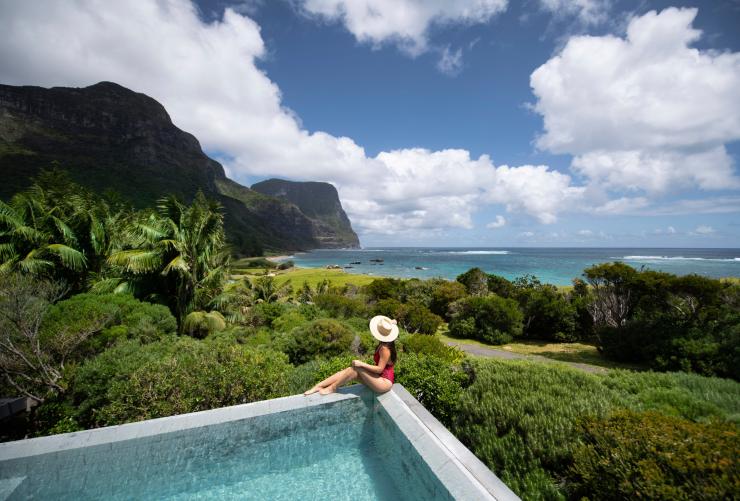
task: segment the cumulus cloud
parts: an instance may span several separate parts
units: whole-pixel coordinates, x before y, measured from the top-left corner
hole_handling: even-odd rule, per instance
[[[691,46],[701,37],[701,32],[691,27],[698,10],[669,8],[659,13],[653,11],[630,21],[625,38],[610,36],[577,36],[571,38],[560,52],[532,73],[530,83],[537,100],[533,108],[544,118],[544,132],[537,140],[538,147],[556,153],[574,154],[572,167],[594,184],[610,190],[643,191],[653,194],[694,187],[706,190],[738,188],[740,183],[734,173],[732,161],[724,145],[740,138],[740,53],[697,50]]]
[[[527,213],[545,223],[554,222],[558,215],[582,195],[582,188],[572,187],[570,177],[542,166],[496,166],[486,154],[474,159],[464,150],[399,149],[370,157],[352,139],[304,129],[293,112],[282,105],[280,89],[255,65],[266,53],[259,26],[249,18],[227,8],[220,20],[204,23],[188,0],[142,0],[132,3],[83,0],[73,2],[51,1],[4,2],[0,19],[0,81],[10,84],[53,86],[86,86],[106,79],[154,97],[165,106],[177,126],[194,134],[208,151],[219,151],[231,176],[278,176],[291,179],[329,181],[336,185],[351,220],[360,233],[396,233],[472,227],[472,215],[482,203],[505,205],[507,211]],[[466,20],[492,14],[506,2],[477,2],[468,5],[461,2],[408,3],[430,15],[437,22],[458,19]]]
[[[693,231],[697,234],[704,235],[715,233],[715,229],[710,226],[704,225],[700,225]]]
[[[460,24],[477,24],[486,23],[493,17],[506,9],[508,0],[299,0],[298,4],[305,13],[334,22],[341,22],[350,33],[360,42],[377,46],[387,43],[394,43],[403,51],[414,57],[428,50],[428,32],[431,25]]]
[[[506,220],[503,216],[499,215],[497,215],[495,221],[491,222],[486,225],[486,228],[491,229],[500,228],[506,225]]]

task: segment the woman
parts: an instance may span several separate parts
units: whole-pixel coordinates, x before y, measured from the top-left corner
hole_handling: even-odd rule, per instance
[[[391,389],[394,379],[394,366],[396,359],[395,341],[399,331],[396,320],[380,315],[372,318],[369,325],[371,333],[379,342],[374,354],[374,366],[358,360],[353,360],[351,366],[344,369],[323,380],[303,394],[309,395],[318,391],[322,395],[333,393],[339,387],[350,380],[358,380],[377,393],[384,393]]]

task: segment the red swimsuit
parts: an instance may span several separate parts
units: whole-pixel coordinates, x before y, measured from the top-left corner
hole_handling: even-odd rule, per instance
[[[394,372],[393,365],[387,363],[380,376],[386,378],[392,383],[394,382]],[[378,346],[374,354],[374,361],[377,366],[379,359],[379,350],[381,346]]]

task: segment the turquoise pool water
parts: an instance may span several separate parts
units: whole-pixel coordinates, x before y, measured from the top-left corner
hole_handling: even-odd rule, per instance
[[[0,463],[0,499],[3,490],[12,491],[7,499],[39,499],[72,500],[97,499],[208,500],[359,499],[368,500],[415,499],[421,500],[450,499],[449,493],[421,458],[382,407],[367,399],[350,399],[322,405],[141,438],[10,460]]]

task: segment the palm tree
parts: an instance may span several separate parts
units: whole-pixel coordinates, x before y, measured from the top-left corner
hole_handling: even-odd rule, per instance
[[[59,275],[56,270],[78,273],[82,273],[87,264],[87,258],[80,248],[78,237],[68,223],[62,209],[50,201],[44,189],[35,183],[31,188],[12,197],[10,203],[0,202],[0,272],[17,271],[39,275]]]
[[[132,221],[124,231],[124,244],[109,255],[108,262],[115,270],[120,272],[118,277],[105,279],[96,284],[96,290],[110,289],[134,291],[151,299],[160,298],[169,304],[182,329],[184,318],[191,312],[204,309],[221,291],[228,258],[226,250],[221,206],[198,192],[191,205],[185,205],[172,195],[159,201],[156,212],[140,215]]]

